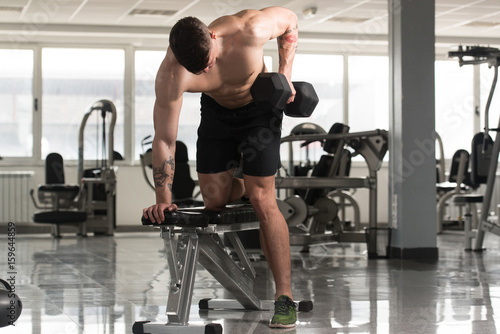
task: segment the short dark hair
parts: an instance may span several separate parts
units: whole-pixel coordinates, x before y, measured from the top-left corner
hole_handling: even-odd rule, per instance
[[[209,59],[209,55],[211,44],[210,32],[205,24],[195,17],[186,17],[181,19],[172,27],[169,38],[170,47],[179,63],[191,72],[197,74],[207,67]]]

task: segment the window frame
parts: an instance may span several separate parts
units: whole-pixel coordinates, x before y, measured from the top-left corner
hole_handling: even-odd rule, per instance
[[[33,165],[39,163],[40,159],[39,158],[40,155],[37,144],[39,141],[38,136],[41,126],[40,112],[41,108],[38,97],[40,92],[40,86],[37,79],[40,75],[41,65],[39,61],[40,58],[39,53],[40,47],[34,44],[23,44],[16,47],[4,43],[0,43],[0,49],[7,50],[31,50],[33,53],[33,62],[32,85],[32,99],[31,103],[32,121],[32,127],[31,131],[32,135],[32,152],[31,156],[21,157],[5,156],[0,152],[1,159],[0,162],[0,166]],[[38,108],[35,111],[35,100],[38,104]]]

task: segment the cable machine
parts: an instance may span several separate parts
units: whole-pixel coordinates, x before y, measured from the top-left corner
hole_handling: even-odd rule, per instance
[[[84,192],[85,200],[85,205],[84,209],[87,214],[87,231],[91,231],[97,234],[113,235],[114,230],[116,226],[116,166],[114,166],[114,131],[117,115],[115,105],[110,100],[99,100],[93,104],[85,115],[80,126],[79,133],[78,164],[78,182],[80,182]],[[102,119],[101,146],[101,159],[96,159],[96,168],[84,169],[85,165],[84,152],[84,131],[90,116],[94,111],[99,112]],[[106,132],[106,120],[109,114],[111,118]],[[99,145],[99,131],[96,131],[98,136],[96,144]]]
[[[485,232],[490,232],[500,236],[500,225],[494,222],[488,220],[497,169],[500,150],[500,136],[498,133],[500,130],[500,118],[497,128],[489,128],[489,112],[491,103],[496,87],[498,76],[498,68],[500,64],[500,49],[488,47],[473,46],[463,48],[461,45],[458,50],[449,52],[449,57],[458,58],[460,66],[467,65],[473,65],[486,63],[489,68],[493,68],[494,72],[494,77],[485,108],[485,125],[482,137],[482,148],[478,154],[480,159],[486,167],[484,169],[486,172],[486,188],[482,202],[481,214],[477,229],[473,250],[481,250],[484,239]],[[493,145],[489,132],[497,132]],[[473,168],[478,166],[473,163]]]

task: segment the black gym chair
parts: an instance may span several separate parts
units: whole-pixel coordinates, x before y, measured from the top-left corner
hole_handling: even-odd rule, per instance
[[[65,185],[64,162],[62,156],[57,153],[51,153],[46,157],[45,164],[45,184],[39,186],[37,190],[38,200],[34,197],[34,189],[30,190],[31,197],[36,208],[40,210],[34,213],[33,220],[35,223],[48,224],[52,224],[52,235],[57,238],[61,238],[60,229],[60,225],[74,225],[79,227],[79,234],[86,235],[85,221],[87,220],[87,216],[86,212],[80,210],[81,206],[79,195],[81,187],[77,185]]]
[[[317,233],[324,233],[326,229],[331,229],[336,232],[342,231],[346,226],[345,218],[338,215],[338,208],[344,210],[346,206],[352,206],[354,211],[354,225],[358,229],[360,228],[359,217],[359,209],[355,200],[342,191],[346,189],[326,188],[321,189],[311,188],[306,191],[304,198],[305,202],[311,206],[315,205],[320,207],[319,202],[327,203],[326,200],[331,200],[334,204],[324,204],[332,207],[327,210],[333,219],[326,224],[316,217],[311,223],[315,226],[314,231]],[[344,177],[348,177],[350,173],[352,154],[346,147],[346,142],[341,139],[335,139],[333,140],[325,140],[323,148],[326,154],[322,155],[316,166],[312,170],[311,177],[317,177],[333,178]],[[329,131],[329,134],[344,134],[349,132],[350,126],[340,123],[334,123]],[[339,198],[335,202],[333,198]]]
[[[316,177],[329,177],[329,178],[341,176],[349,176],[351,160],[351,153],[344,148],[345,142],[340,139],[335,139],[333,140],[325,140],[324,142],[323,149],[327,154],[322,155],[317,165],[313,168],[311,176]],[[326,196],[327,194],[336,189],[330,189],[326,188],[324,189],[308,189],[305,195],[305,200],[307,204],[312,205],[320,197]],[[349,126],[340,123],[336,123],[329,129],[329,134],[341,134],[349,132]]]
[[[289,171],[293,172],[292,176],[309,176],[316,164],[317,163],[310,160],[310,145],[314,143],[320,143],[322,147],[325,140],[307,140],[300,143],[300,149],[305,148],[305,157],[298,165],[294,165],[293,152],[293,142],[289,142],[289,151],[290,155],[289,164]],[[309,122],[305,122],[297,125],[291,130],[290,135],[297,136],[303,135],[318,134],[326,134],[326,131],[320,126],[314,123]],[[294,194],[299,196],[304,197],[307,189],[302,189],[296,188],[294,190]]]
[[[471,167],[470,176],[470,182],[476,189],[482,184],[487,184],[489,173],[489,167],[494,145],[493,139],[487,134],[480,132],[473,137],[471,145],[471,159],[470,163]],[[481,204],[484,200],[484,196],[480,194],[468,193],[470,194],[460,194],[453,197],[454,204],[460,206],[465,206],[464,223],[464,246],[465,250],[472,250],[472,239],[476,239],[476,228],[479,229],[479,224],[477,214],[476,204]]]
[[[437,183],[437,204],[436,208],[437,214],[437,233],[441,233],[446,225],[451,225],[445,221],[445,213],[446,209],[449,205],[449,201],[456,195],[468,193],[471,189],[470,174],[468,170],[470,157],[469,152],[463,149],[460,149],[455,152],[451,160],[450,172],[446,181]]]

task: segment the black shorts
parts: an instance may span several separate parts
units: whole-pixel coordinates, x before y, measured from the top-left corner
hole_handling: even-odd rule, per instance
[[[260,109],[252,102],[245,106],[232,109],[225,108],[208,96],[202,93],[201,100],[201,121],[198,129],[197,152],[197,172],[206,174],[222,172],[239,167],[242,160],[244,174],[252,176],[270,176],[275,174],[280,165],[280,148],[281,128],[283,113]]]

